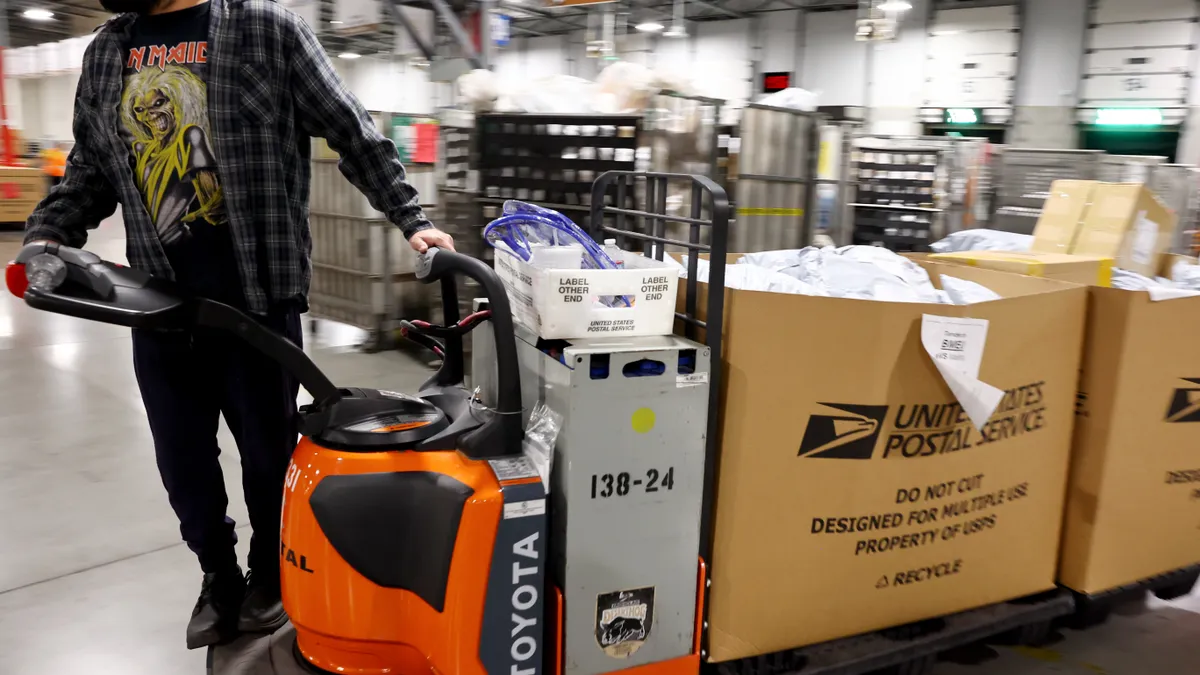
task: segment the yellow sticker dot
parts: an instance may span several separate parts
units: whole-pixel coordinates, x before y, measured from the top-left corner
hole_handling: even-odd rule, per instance
[[[631,425],[634,431],[638,433],[647,433],[655,427],[656,418],[654,411],[648,408],[640,408],[633,413],[631,420]]]

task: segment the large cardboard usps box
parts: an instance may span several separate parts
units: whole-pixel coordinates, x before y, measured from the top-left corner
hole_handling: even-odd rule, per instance
[[[1200,331],[1200,298],[1184,298],[1153,302],[1147,293],[1095,287],[1090,289],[1087,337],[1082,370],[1059,581],[1073,590],[1088,593],[1100,592],[1200,562],[1200,353],[1195,344]]]
[[[1054,587],[1088,289],[1068,283],[926,261],[922,262],[936,283],[941,272],[982,283],[1006,298],[963,307],[881,302],[729,290],[725,291],[723,419],[717,486],[709,620],[709,660],[718,662],[768,653],[881,629],[1041,592]],[[921,344],[922,314],[989,320],[980,379],[1007,392],[982,432],[971,424]]]

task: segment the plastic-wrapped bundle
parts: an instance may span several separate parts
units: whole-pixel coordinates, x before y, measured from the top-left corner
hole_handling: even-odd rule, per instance
[[[931,249],[937,253],[944,253],[966,251],[1006,251],[1023,252],[1031,250],[1034,236],[981,228],[963,230],[954,233],[937,242],[931,244]]]
[[[494,109],[497,101],[500,97],[501,88],[494,72],[488,70],[476,69],[462,75],[457,80],[457,88],[460,99],[469,108],[477,112],[486,112]]]
[[[503,207],[504,215],[488,224],[484,230],[484,239],[495,248],[503,248],[529,262],[533,255],[533,246],[538,245],[550,246],[581,245],[584,251],[583,267],[593,269],[617,269],[617,265],[592,238],[567,217],[556,211],[518,200],[507,200]]]
[[[619,269],[619,267],[595,241],[575,223],[557,211],[517,200],[507,200],[503,206],[504,214],[487,225],[483,234],[486,242],[493,247],[517,256],[526,262],[534,262],[534,247],[582,247],[582,267],[590,269]],[[608,306],[632,306],[632,298],[628,296],[611,297],[605,296],[600,298],[600,302]]]
[[[885,249],[865,246],[850,246],[837,249],[832,247],[783,250],[746,254],[735,264],[726,266],[725,286],[735,289],[866,300],[936,304],[971,304],[999,299],[1000,295],[977,283],[945,275],[941,276],[943,290],[934,287],[925,269],[912,261]],[[709,271],[708,261],[697,260],[697,279],[707,282]],[[686,276],[687,258],[680,266],[681,276]]]

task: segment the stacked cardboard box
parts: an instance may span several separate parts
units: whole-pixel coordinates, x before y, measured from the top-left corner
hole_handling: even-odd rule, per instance
[[[709,659],[718,662],[770,653],[971,609],[1051,589],[1055,581],[1087,291],[1079,285],[921,259],[935,284],[943,273],[981,283],[1002,295],[1004,299],[970,306],[927,305],[730,290],[726,297],[722,441],[717,487],[709,621]],[[986,326],[978,378],[1004,391],[1002,401],[986,424],[974,424],[936,366],[924,338],[930,320]],[[955,350],[966,338],[948,335],[936,341]]]
[[[1071,467],[1058,578],[1061,584],[1082,593],[1098,593],[1200,563],[1200,395],[1200,353],[1193,344],[1200,333],[1200,297],[1154,302],[1147,293],[1108,288],[1082,274],[1075,280],[1089,284],[1089,309],[1075,420]],[[1140,184],[1107,184],[1085,181],[1056,181],[1035,232],[1034,257],[1070,254],[1111,257],[1117,266],[1151,276],[1168,276],[1178,258],[1166,254],[1176,217]],[[982,264],[988,254],[973,253],[960,256],[940,256],[943,260]]]
[[[1176,217],[1153,193],[1140,183],[1119,184],[1090,181],[1057,181],[1051,186],[1051,191],[1034,232],[1033,252],[1094,256],[1113,259],[1117,267],[1150,276],[1157,275],[1175,229]]]
[[[1200,296],[1153,302],[1147,293],[1092,286],[1090,292],[1086,342],[1079,391],[1059,581],[1078,592],[1096,593],[1136,582],[1200,562],[1200,394],[1200,352],[1194,346],[1200,331]],[[1169,257],[1164,260],[1163,276],[1169,275]]]
[[[1031,276],[1042,277],[1086,285],[1095,285],[1107,287],[1111,285],[1113,260],[1107,257],[1038,252],[976,251],[965,251],[930,255],[933,259]]]
[[[0,167],[0,223],[19,223],[25,221],[40,201],[45,197],[48,184],[48,179],[40,169],[23,167]]]

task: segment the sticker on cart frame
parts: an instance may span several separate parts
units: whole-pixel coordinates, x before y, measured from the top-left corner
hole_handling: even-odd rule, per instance
[[[597,609],[595,625],[595,636],[600,647],[610,657],[621,659],[627,658],[636,652],[649,638],[653,623],[654,587],[647,587],[597,595]]]

